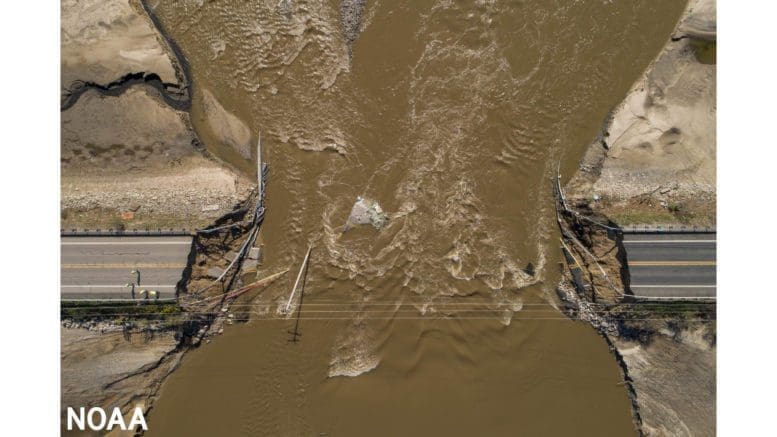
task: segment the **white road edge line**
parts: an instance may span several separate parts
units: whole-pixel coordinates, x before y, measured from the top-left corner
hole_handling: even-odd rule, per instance
[[[624,239],[624,244],[635,244],[640,243],[638,244],[651,243],[716,243],[716,240],[628,240]]]
[[[662,297],[652,296],[634,295],[629,296],[635,298],[639,298],[649,300],[716,300],[716,296],[684,296]]]
[[[716,288],[716,285],[630,285],[630,288]]]
[[[60,299],[61,302],[118,302],[116,301],[125,302],[141,302],[142,299],[114,298],[88,298],[72,299],[68,298],[66,299]],[[172,302],[178,300],[175,298],[162,298],[154,300],[159,302],[166,301]]]
[[[61,285],[60,288],[130,288],[123,285]],[[136,288],[175,288],[175,285],[148,285],[142,284],[144,285],[136,285]]]
[[[104,242],[106,241],[96,242],[70,242],[62,241],[59,245],[191,245],[191,238],[187,241],[143,241],[145,242],[134,241],[130,242],[122,241]]]

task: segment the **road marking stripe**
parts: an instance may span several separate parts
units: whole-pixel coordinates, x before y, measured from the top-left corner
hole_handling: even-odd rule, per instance
[[[79,241],[61,241],[60,245],[191,245],[191,239],[188,239],[184,241],[115,241],[110,242],[102,241],[98,242],[94,241],[93,242]]]
[[[130,288],[123,285],[61,285],[60,288]],[[148,285],[142,284],[144,285],[136,285],[136,288],[175,288],[175,285]]]
[[[672,297],[656,296],[634,295],[630,297],[641,299],[650,300],[716,300],[716,296],[670,296]]]
[[[149,269],[182,269],[187,266],[184,264],[150,264],[138,263],[136,264],[61,264],[61,269],[65,270],[68,269],[117,269],[121,268],[134,269],[140,269],[144,268]]]
[[[716,285],[630,285],[630,288],[716,288]]]
[[[716,266],[716,261],[713,260],[709,261],[629,261],[628,264],[630,266]]]
[[[144,302],[140,299],[117,298],[111,297],[99,297],[97,298],[76,298],[78,299],[66,298],[60,299],[61,302],[121,302]],[[162,302],[164,301],[169,302],[176,301],[178,298],[160,298],[152,300],[155,302]]]
[[[624,239],[624,244],[634,244],[638,243],[642,244],[651,243],[716,243],[716,240],[628,240]]]

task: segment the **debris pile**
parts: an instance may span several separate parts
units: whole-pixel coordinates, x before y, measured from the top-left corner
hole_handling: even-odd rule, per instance
[[[345,232],[353,225],[361,225],[370,224],[375,228],[379,230],[384,226],[388,220],[388,217],[377,202],[363,197],[359,196],[352,209],[344,229]]]

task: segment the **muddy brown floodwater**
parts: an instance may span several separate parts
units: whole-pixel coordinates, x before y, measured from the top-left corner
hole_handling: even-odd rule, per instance
[[[314,245],[299,322],[300,342],[287,342],[296,320],[279,317],[277,308],[287,297],[295,277],[292,273],[265,290],[248,306],[253,319],[190,354],[165,384],[150,418],[150,435],[635,435],[628,398],[616,363],[603,340],[587,325],[566,319],[549,303],[560,273],[551,184],[559,159],[564,174],[570,174],[610,108],[617,104],[668,38],[685,3],[673,0],[628,1],[523,1],[367,0],[360,32],[350,53],[342,28],[340,1],[288,0],[202,2],[160,0],[154,11],[190,61],[193,86],[194,126],[212,152],[250,173],[254,164],[218,141],[204,117],[202,92],[207,89],[224,108],[248,124],[255,140],[260,132],[271,171],[262,241],[266,251],[261,276],[289,267],[295,272],[309,244]],[[357,195],[378,201],[390,219],[381,230],[368,226],[342,231]]]

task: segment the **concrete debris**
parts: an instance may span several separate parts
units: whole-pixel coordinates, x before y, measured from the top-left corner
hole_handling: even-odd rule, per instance
[[[378,203],[375,201],[359,196],[352,209],[345,227],[345,231],[349,229],[351,225],[359,225],[370,224],[377,229],[381,229],[386,223],[388,218]]]
[[[223,273],[223,270],[217,267],[212,267],[207,271],[206,276],[207,276],[211,278],[216,279]]]
[[[257,265],[258,265],[258,261],[253,259],[248,259],[244,261],[242,265],[242,269],[245,271],[249,270],[256,269]]]

